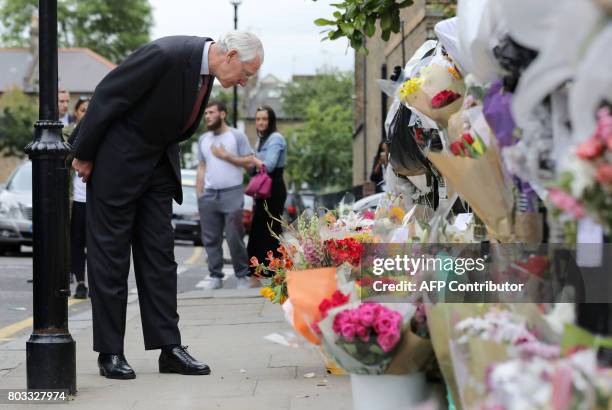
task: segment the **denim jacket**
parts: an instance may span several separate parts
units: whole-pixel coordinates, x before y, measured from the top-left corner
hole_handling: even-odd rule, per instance
[[[262,140],[260,140],[255,154],[258,159],[262,160],[268,172],[272,172],[277,168],[284,168],[286,164],[287,145],[283,136],[277,132],[273,132],[266,140],[263,146],[259,146]]]

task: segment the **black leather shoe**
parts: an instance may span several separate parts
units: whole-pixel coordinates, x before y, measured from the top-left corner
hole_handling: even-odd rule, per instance
[[[124,355],[100,353],[98,359],[98,364],[100,375],[110,379],[133,379],[137,377],[134,371],[128,363]]]
[[[88,290],[84,283],[79,283],[76,288],[74,298],[77,299],[86,299],[88,295]]]
[[[176,373],[184,375],[208,375],[211,371],[208,365],[199,362],[187,352],[187,346],[182,346],[178,345],[167,351],[163,350],[159,358],[159,369],[160,373]]]

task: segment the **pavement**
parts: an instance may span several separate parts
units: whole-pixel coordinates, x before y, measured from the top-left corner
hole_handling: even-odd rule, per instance
[[[83,409],[247,409],[251,410],[286,409],[296,410],[317,409],[352,409],[350,381],[348,376],[327,375],[319,353],[311,349],[285,346],[265,339],[269,334],[290,332],[291,328],[284,319],[281,308],[262,298],[257,289],[233,290],[227,287],[217,290],[192,290],[178,295],[179,324],[184,344],[188,345],[193,356],[209,365],[213,372],[207,376],[187,376],[159,373],[157,362],[159,351],[145,351],[137,298],[137,294],[131,294],[128,301],[125,354],[137,374],[136,380],[109,380],[99,375],[96,362],[98,354],[92,351],[91,310],[86,310],[70,317],[69,327],[77,347],[77,395],[68,402],[59,404],[32,404],[0,405],[0,409],[48,408],[58,410],[65,407]],[[25,343],[27,336],[0,344],[0,391],[6,397],[6,389],[26,389]]]

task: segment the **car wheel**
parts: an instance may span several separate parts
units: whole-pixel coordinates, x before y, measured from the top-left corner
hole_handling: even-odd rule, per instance
[[[0,245],[0,255],[11,254],[16,254],[20,253],[20,245],[18,244],[4,244]]]

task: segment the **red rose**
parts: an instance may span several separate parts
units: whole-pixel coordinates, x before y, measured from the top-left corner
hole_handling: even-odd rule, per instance
[[[452,103],[461,97],[461,95],[450,90],[442,90],[431,99],[431,104],[434,109],[442,108]]]
[[[350,296],[346,295],[345,295],[341,292],[337,290],[332,296],[332,298],[331,302],[334,307],[340,306],[348,302]]]
[[[598,181],[602,184],[612,184],[612,164],[603,164],[598,166],[596,173],[596,177]]]
[[[474,139],[473,138],[470,134],[471,133],[465,132],[462,137],[464,141],[471,145],[472,144],[474,143]]]
[[[460,141],[454,141],[450,146],[451,151],[454,155],[459,156],[461,153]]]
[[[329,299],[325,299],[320,303],[319,307],[319,311],[324,318],[327,314],[327,311],[333,307],[332,304],[332,303]]]

